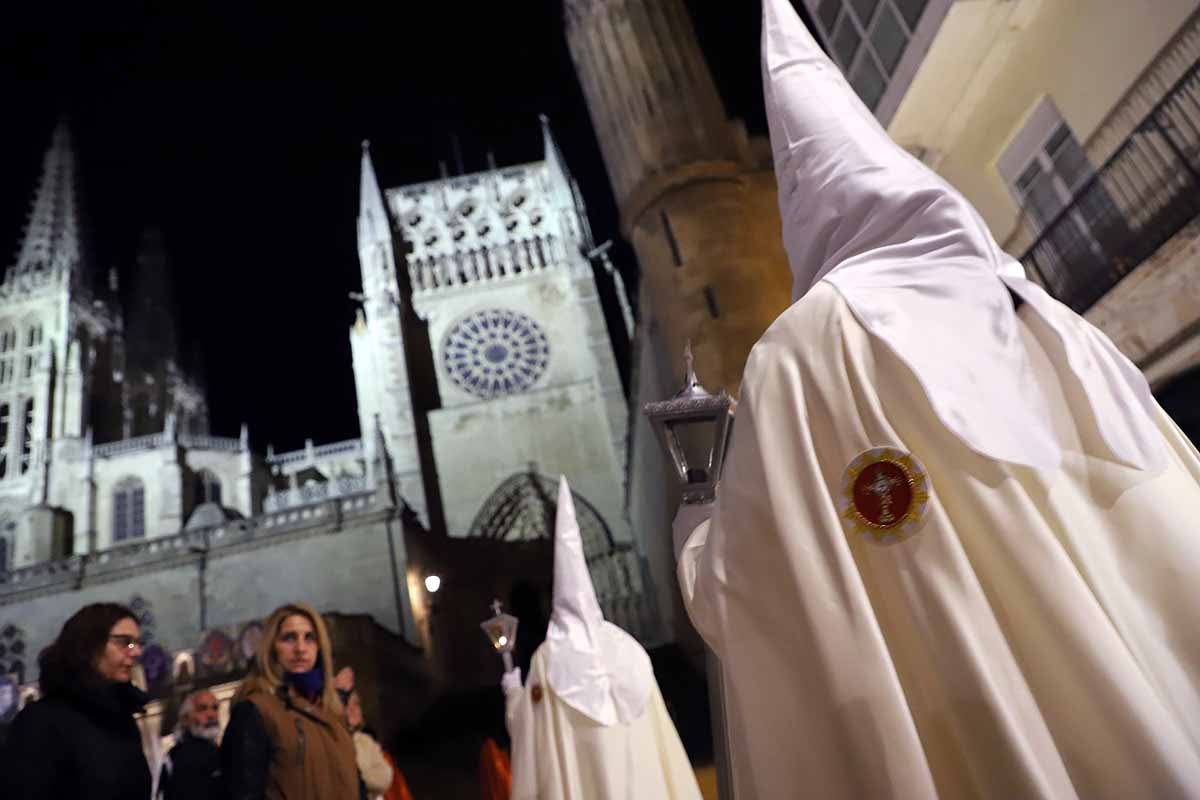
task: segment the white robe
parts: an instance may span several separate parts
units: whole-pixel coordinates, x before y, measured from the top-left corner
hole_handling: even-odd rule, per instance
[[[643,714],[628,724],[601,725],[562,702],[546,684],[546,649],[544,645],[535,653],[524,687],[515,686],[506,690],[506,718],[512,742],[512,800],[700,800],[701,796],[694,773],[655,683]]]
[[[1068,369],[1047,354],[1061,351],[1053,332],[1025,307],[1019,315],[1022,339],[1047,399],[1064,460],[1053,472],[987,459],[968,448],[940,422],[915,377],[887,347],[864,330],[833,286],[822,281],[777,320],[754,348],[746,366],[729,457],[711,519],[696,526],[679,554],[678,575],[691,619],[722,662],[736,800],[787,798],[1200,798],[1200,463],[1195,450],[1161,410],[1155,421],[1167,446],[1167,469],[1153,474],[1084,454],[1105,451],[1094,420]],[[838,503],[845,468],[861,451],[882,445],[914,453],[928,471],[933,495],[920,532],[897,544],[881,545],[848,536],[840,523]]]

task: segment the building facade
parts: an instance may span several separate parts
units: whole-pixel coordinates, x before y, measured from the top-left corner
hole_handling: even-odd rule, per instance
[[[1145,373],[1155,392],[1193,438],[1200,436],[1200,420],[1193,409],[1200,357],[1200,273],[1196,241],[1200,211],[1200,5],[1194,0],[1160,0],[1152,4],[1088,3],[1081,0],[1027,0],[1000,2],[805,0],[824,41],[869,105],[875,97],[874,83],[853,80],[867,62],[885,67],[896,61],[895,82],[873,106],[895,140],[928,163],[972,201],[1006,250],[1023,262],[1030,277],[1105,332]],[[898,60],[888,56],[902,40],[914,43]]]
[[[578,191],[543,120],[545,160],[381,192],[368,149],[362,155],[358,235],[363,287],[350,339],[363,437],[262,456],[251,452],[245,425],[237,438],[209,435],[204,391],[180,369],[161,238],[148,235],[130,272],[136,304],[125,310],[116,278],[91,284],[75,198],[72,150],[64,127],[54,134],[19,258],[0,289],[0,681],[29,687],[37,677],[36,657],[71,613],[88,602],[118,601],[138,608],[155,651],[145,660],[147,684],[162,691],[228,676],[257,619],[297,596],[326,612],[367,620],[380,631],[371,645],[352,637],[339,650],[369,671],[375,652],[391,652],[405,663],[406,685],[369,687],[379,695],[405,698],[392,723],[409,722],[440,693],[492,682],[496,666],[477,627],[493,597],[509,599],[520,582],[549,604],[550,554],[558,475],[571,480],[593,577],[607,616],[650,643],[660,635],[644,553],[624,514],[627,404],[597,285],[607,280],[630,318],[619,276],[593,241]]]

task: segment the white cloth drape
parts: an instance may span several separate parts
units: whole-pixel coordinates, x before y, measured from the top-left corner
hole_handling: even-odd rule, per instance
[[[643,712],[636,719],[604,726],[563,702],[546,683],[547,648],[543,643],[534,656],[525,686],[510,686],[505,690],[507,723],[512,742],[512,800],[700,800],[701,795],[694,774],[656,684],[652,680]]]
[[[737,800],[785,798],[1200,798],[1200,462],[1194,449],[1159,409],[1151,419],[1167,465],[1155,474],[1096,456],[1101,427],[1061,358],[1060,333],[1027,306],[1018,317],[1017,336],[1037,389],[1046,399],[1047,428],[1062,456],[1059,468],[1041,470],[984,457],[943,424],[912,370],[862,324],[835,287],[822,281],[773,325],[749,356],[728,461],[711,519],[696,526],[680,552],[679,578],[690,617],[724,666],[729,735]],[[838,500],[845,468],[859,452],[881,445],[914,453],[925,465],[933,490],[924,524],[913,537],[887,547],[847,536],[838,517]]]

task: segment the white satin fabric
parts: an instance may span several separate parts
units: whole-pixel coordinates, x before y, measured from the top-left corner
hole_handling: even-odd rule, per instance
[[[1200,796],[1200,467],[1196,451],[1158,408],[1150,419],[1165,459],[1156,475],[1094,455],[1102,427],[1059,354],[1061,332],[1030,307],[1021,309],[1013,336],[1029,362],[1030,380],[1046,401],[1046,435],[1062,456],[1059,468],[1039,470],[979,455],[941,422],[916,374],[864,326],[838,290],[820,282],[774,324],[749,355],[729,457],[711,520],[700,523],[682,547],[677,571],[689,615],[722,663],[737,800],[788,798],[1058,798],[1195,798]],[[876,545],[845,534],[837,510],[845,468],[859,452],[882,445],[909,451],[925,464],[933,494],[923,525],[911,538],[894,545]]]
[[[788,0],[764,0],[763,51],[764,90],[777,177],[784,239],[794,277],[793,296],[798,299],[821,279],[837,287],[862,325],[911,367],[940,421],[976,452],[994,458],[1041,468],[1056,468],[1062,455],[1047,422],[1047,400],[1037,387],[1021,343],[1009,289],[1024,299],[1056,334],[1046,347],[1071,370],[1063,379],[1079,389],[1100,424],[1101,436],[1090,453],[1151,471],[1162,468],[1165,456],[1151,420],[1155,404],[1143,376],[1106,337],[1025,278],[1023,268],[999,248],[979,215],[956,190],[893,142],[814,41]]]
[[[650,683],[643,712],[635,718],[612,725],[603,725],[573,708],[546,686],[548,649],[544,645],[534,654],[526,686],[506,689],[506,719],[512,743],[512,800],[702,800],[695,776],[655,681]]]
[[[654,682],[653,670],[648,655],[634,637],[604,619],[588,571],[572,496],[566,478],[561,477],[556,514],[552,612],[545,639],[547,680],[561,701],[603,726],[627,722],[642,716]]]

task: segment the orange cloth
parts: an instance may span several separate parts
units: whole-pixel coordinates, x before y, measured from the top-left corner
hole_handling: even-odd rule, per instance
[[[510,800],[511,788],[511,768],[509,758],[493,739],[487,738],[482,747],[480,757],[480,774],[481,796],[482,800]]]
[[[391,756],[384,750],[384,757],[392,768],[392,772],[393,776],[391,784],[386,792],[383,796],[384,800],[412,800],[412,796],[402,773]]]

